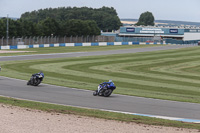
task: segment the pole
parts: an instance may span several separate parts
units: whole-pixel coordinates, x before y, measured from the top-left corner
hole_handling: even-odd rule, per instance
[[[9,32],[9,24],[8,20],[9,22],[8,17],[9,15],[7,13],[7,32],[6,30],[7,36],[6,34],[7,42],[7,46],[8,44]]]

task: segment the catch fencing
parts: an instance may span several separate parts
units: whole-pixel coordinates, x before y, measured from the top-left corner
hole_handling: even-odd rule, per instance
[[[0,46],[4,46],[11,45],[9,46],[21,45],[25,45],[42,44],[47,44],[64,43],[76,43],[99,42],[113,42],[115,41],[115,37],[113,36],[73,36],[69,37],[63,36],[65,37],[50,36],[46,37],[47,36],[43,37],[17,37],[19,38],[13,37],[8,39],[4,37],[0,38]]]
[[[116,37],[115,40],[117,42],[160,42],[163,40],[161,40],[159,36],[159,38],[153,37]]]
[[[154,43],[181,44],[197,44],[200,40],[193,40],[187,41],[179,40],[168,38],[161,39],[160,37],[128,37],[104,36],[100,35],[102,36],[81,36],[61,37],[51,36],[45,37],[25,37],[15,38],[17,37],[10,38],[9,37],[8,42],[6,38],[3,38],[5,37],[0,38],[0,46],[7,46],[26,45],[43,44],[47,44],[72,43],[86,43],[105,42],[135,42]]]
[[[170,38],[165,40],[167,42],[165,43],[178,44],[198,44],[199,41],[200,43],[200,40],[189,40],[185,41],[181,40],[171,39]]]
[[[200,40],[184,40],[186,41],[178,39],[167,38],[163,38],[163,39],[159,37],[155,36],[156,37],[117,37],[115,38],[115,42],[140,42],[155,43],[159,43],[174,44],[198,44],[198,43]]]

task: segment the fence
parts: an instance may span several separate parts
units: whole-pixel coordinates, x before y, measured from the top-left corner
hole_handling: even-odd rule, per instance
[[[131,37],[116,37],[115,41],[118,42],[130,42],[135,41],[144,42],[148,40],[154,41],[153,40],[153,38],[147,37],[149,38],[143,37],[138,38],[140,37],[133,37],[135,38]]]
[[[156,36],[154,37],[116,37],[115,40],[117,42],[150,42],[161,43],[166,42],[164,43],[179,44],[197,44],[200,40],[190,40],[186,41],[174,39],[168,38],[161,39],[161,38]]]
[[[166,44],[167,43],[176,44],[198,44],[198,43],[200,40],[190,40],[186,41],[173,39],[165,39]]]
[[[160,37],[116,37],[115,40],[117,42],[161,42],[162,41]]]
[[[197,44],[200,40],[182,41],[184,40],[169,39],[171,38],[162,39],[159,37],[124,37],[106,36],[79,36],[63,37],[49,36],[47,37],[27,37],[15,38],[15,37],[8,39],[8,44],[7,42],[7,39],[3,37],[0,40],[0,46],[4,46],[8,45],[12,46],[19,45],[24,45],[43,44],[47,44],[66,43],[79,43],[96,42],[145,42],[149,43],[150,42],[157,43],[161,43],[166,42],[164,43],[179,44]]]
[[[7,44],[11,46],[18,45],[24,45],[41,44],[47,44],[64,43],[76,43],[93,42],[113,42],[115,41],[115,37],[113,36],[80,36],[62,37],[50,36],[46,37],[47,36],[43,37],[28,37],[14,38],[16,37],[10,38],[9,38],[7,43],[7,39],[3,37],[0,40],[0,46],[6,46]]]

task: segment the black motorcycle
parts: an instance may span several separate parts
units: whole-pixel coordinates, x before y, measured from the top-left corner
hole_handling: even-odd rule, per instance
[[[93,92],[94,97],[95,96],[99,95],[100,96],[109,97],[112,93],[115,88],[116,90],[116,87],[114,86],[110,87],[109,84],[99,84],[98,89],[97,90]]]
[[[38,74],[33,74],[30,79],[27,83],[27,85],[30,85],[37,86],[43,81],[44,75],[43,73],[36,73]]]

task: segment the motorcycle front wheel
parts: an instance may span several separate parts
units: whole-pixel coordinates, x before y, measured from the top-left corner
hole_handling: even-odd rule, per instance
[[[93,96],[97,96],[98,92],[96,91],[94,91],[93,94]]]
[[[27,85],[30,85],[30,79],[27,83]]]

